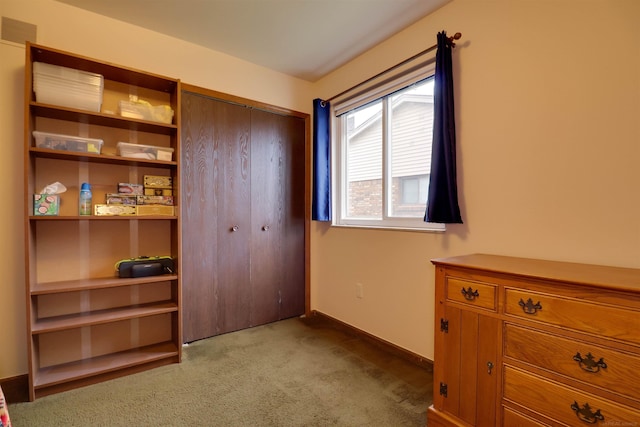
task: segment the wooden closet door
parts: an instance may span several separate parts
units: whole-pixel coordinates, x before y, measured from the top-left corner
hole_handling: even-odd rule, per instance
[[[213,104],[210,99],[183,91],[182,98],[182,115],[181,170],[181,182],[184,186],[181,192],[181,204],[183,247],[182,257],[183,287],[183,338],[186,343],[215,334],[217,323],[217,312],[212,309],[216,306],[215,284],[218,267],[214,249],[217,241],[217,215],[213,214],[217,209],[215,194],[216,180],[216,154],[214,145],[213,128],[209,125],[213,116]]]
[[[283,157],[286,150],[285,143],[280,136],[279,125],[276,115],[254,109],[251,118],[252,161],[252,222],[251,251],[252,255],[251,270],[251,313],[253,325],[263,324],[279,319],[279,295],[280,283],[284,280],[281,266],[283,261],[283,249],[282,245],[283,221],[286,214],[284,204],[284,171]]]
[[[183,112],[182,123],[185,127],[182,133],[182,158],[181,181],[184,185],[181,202],[183,221],[183,254],[182,258],[183,284],[183,341],[188,342],[248,327],[250,323],[249,317],[250,281],[249,269],[250,203],[250,111],[246,108],[200,95],[184,92],[182,98]]]
[[[182,197],[183,233],[183,334],[187,342],[303,314],[305,307],[305,252],[304,218],[305,124],[303,119],[250,108],[198,94],[183,92],[181,181],[183,185]]]
[[[251,326],[250,315],[250,262],[251,210],[251,179],[250,110],[245,107],[221,101],[214,101],[213,127],[216,150],[218,154],[216,167],[220,172],[217,182],[216,195],[218,236],[215,249],[218,259],[217,281],[216,286],[217,334],[239,330]]]
[[[282,264],[284,280],[281,284],[280,319],[303,315],[305,311],[305,154],[305,121],[300,118],[284,115],[281,119],[283,123],[281,137],[287,141],[284,159],[284,168],[287,172],[284,178],[284,203],[286,214],[283,223],[283,260]]]
[[[304,312],[304,120],[259,110],[253,110],[251,120],[252,182],[251,187],[252,205],[251,284],[252,293],[251,306],[252,325],[258,325],[298,315]]]

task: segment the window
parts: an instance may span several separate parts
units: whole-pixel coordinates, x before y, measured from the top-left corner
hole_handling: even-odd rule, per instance
[[[425,175],[402,177],[398,179],[400,183],[400,195],[401,205],[413,205],[423,203],[425,203],[428,194],[429,176],[430,175],[426,174]]]
[[[423,67],[423,69],[408,76],[404,75],[382,88],[377,88],[362,95],[357,99],[337,103],[333,106],[334,118],[334,175],[336,201],[335,225],[411,229],[444,230],[444,225],[424,222],[430,170],[433,123],[433,67]]]

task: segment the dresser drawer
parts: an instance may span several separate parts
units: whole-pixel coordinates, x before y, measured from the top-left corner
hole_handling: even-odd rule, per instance
[[[520,318],[538,321],[567,328],[638,344],[640,343],[640,311],[629,308],[607,305],[564,296],[511,288],[505,288],[505,313]]]
[[[496,299],[496,290],[497,286],[492,284],[482,282],[467,280],[449,276],[446,280],[446,296],[447,300],[495,311],[497,306]]]
[[[549,427],[549,425],[533,420],[525,415],[506,407],[503,407],[503,426],[508,427]]]
[[[640,419],[640,411],[614,403],[610,401],[535,375],[523,371],[506,365],[504,371],[504,398],[535,412],[542,414],[551,419],[570,425],[594,424],[599,425],[635,425]]]
[[[602,388],[638,401],[640,408],[640,397],[634,388],[640,383],[640,356],[622,352],[602,346],[598,346],[583,342],[575,341],[507,323],[504,332],[504,355],[540,368],[558,373],[588,384]]]

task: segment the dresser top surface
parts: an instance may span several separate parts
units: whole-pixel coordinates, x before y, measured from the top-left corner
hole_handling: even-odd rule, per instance
[[[523,258],[485,254],[472,254],[453,257],[432,259],[431,262],[437,266],[446,266],[471,269],[492,273],[502,273],[522,277],[565,282],[629,290],[640,292],[640,269],[576,263],[547,260]]]

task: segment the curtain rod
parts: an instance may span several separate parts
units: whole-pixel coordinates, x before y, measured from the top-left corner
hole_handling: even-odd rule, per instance
[[[432,46],[393,66],[384,70],[377,74],[364,81],[357,84],[325,100],[322,100],[321,104],[324,108],[325,103],[329,102],[361,86],[366,84],[375,79],[403,65],[414,60],[415,59],[432,51],[437,48],[437,44]],[[455,47],[454,40],[458,40],[463,36],[459,31],[452,36],[448,38],[450,44],[452,48]]]

